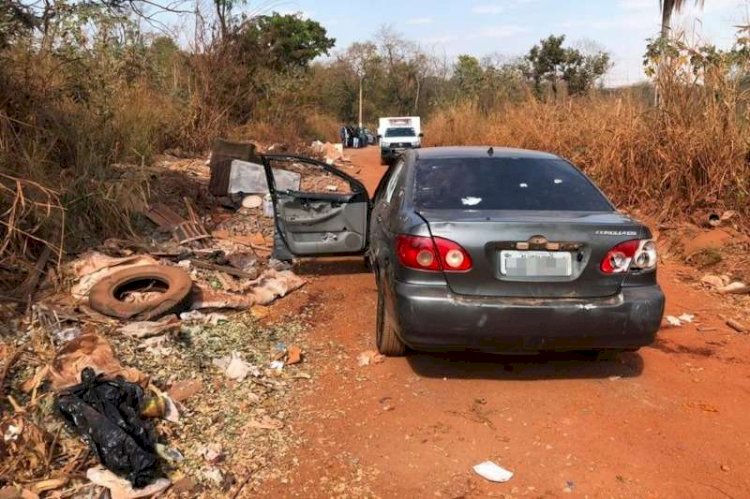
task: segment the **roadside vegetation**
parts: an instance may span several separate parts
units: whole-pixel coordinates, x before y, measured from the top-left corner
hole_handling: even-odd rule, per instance
[[[693,209],[733,209],[748,215],[748,168],[747,77],[750,50],[746,31],[740,31],[735,48],[724,52],[711,47],[688,47],[676,36],[661,36],[649,46],[644,60],[652,81],[630,89],[603,89],[602,80],[611,65],[609,54],[594,43],[572,44],[562,36],[548,36],[520,57],[463,55],[452,61],[435,55],[385,27],[370,40],[339,48],[320,23],[300,16],[269,13],[239,15],[236,2],[215,0],[206,13],[179,2],[162,7],[191,27],[176,33],[161,29],[155,5],[117,0],[102,2],[0,0],[0,289],[0,294],[12,294],[41,256],[58,260],[94,242],[131,233],[134,216],[147,205],[151,190],[148,168],[158,154],[205,155],[215,137],[284,143],[293,148],[315,139],[335,141],[340,124],[357,121],[360,84],[364,93],[364,121],[371,123],[383,115],[421,115],[426,122],[426,141],[431,144],[495,144],[548,150],[568,157],[592,174],[614,199],[625,206],[646,208],[664,220],[686,217]]]

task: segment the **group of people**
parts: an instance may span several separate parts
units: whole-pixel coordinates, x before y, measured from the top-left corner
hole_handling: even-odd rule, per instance
[[[368,144],[368,138],[365,129],[357,126],[345,125],[340,130],[340,138],[344,148],[355,148],[366,147]]]

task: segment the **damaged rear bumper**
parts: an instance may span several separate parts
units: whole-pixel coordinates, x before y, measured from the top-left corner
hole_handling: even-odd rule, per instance
[[[653,343],[663,317],[665,298],[659,286],[625,287],[614,297],[579,299],[544,299],[481,297],[472,297],[454,294],[445,286],[429,286],[409,284],[396,281],[395,286],[394,316],[402,340],[413,349],[433,351],[464,350],[492,352],[524,352],[593,349],[635,349]]]

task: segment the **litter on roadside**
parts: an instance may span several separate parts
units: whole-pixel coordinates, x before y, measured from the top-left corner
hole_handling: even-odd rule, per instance
[[[205,313],[196,310],[180,313],[180,319],[186,322],[198,322],[204,324],[208,324],[215,326],[229,320],[228,316],[217,312]]]
[[[167,489],[171,484],[170,480],[164,478],[160,478],[151,483],[140,488],[135,487],[127,480],[119,477],[110,471],[102,467],[95,467],[87,470],[86,476],[92,483],[106,488],[110,491],[111,499],[133,499],[151,497],[156,495]]]
[[[501,467],[491,461],[486,461],[474,466],[473,469],[477,474],[490,481],[500,483],[509,481],[514,475],[512,472]]]
[[[218,359],[214,359],[213,364],[217,367],[223,370],[225,375],[229,378],[238,381],[242,381],[251,375],[257,377],[262,374],[260,369],[244,361],[238,352],[233,352],[232,354]]]
[[[136,369],[123,367],[115,357],[112,347],[105,338],[95,333],[88,333],[79,336],[67,343],[58,351],[49,368],[48,375],[52,382],[53,389],[59,390],[80,383],[79,377],[84,368],[89,367],[96,373],[103,373],[111,377],[120,376],[130,382],[145,386],[147,379],[145,375]]]
[[[683,313],[682,315],[675,317],[677,316],[668,315],[664,317],[665,320],[669,326],[674,327],[678,327],[688,323],[693,323],[695,316],[691,314]]]
[[[71,387],[58,395],[56,402],[56,407],[71,429],[83,439],[105,467],[120,477],[126,478],[135,488],[142,488],[152,483],[160,477],[155,449],[156,439],[155,430],[151,422],[138,415],[145,401],[145,394],[140,386],[120,379],[108,380],[95,373],[93,369],[87,367],[81,374],[81,384]]]
[[[133,322],[120,326],[117,330],[119,333],[133,338],[147,338],[173,332],[178,331],[181,325],[181,321],[174,315],[170,315],[164,317],[157,321],[139,321]]]
[[[363,352],[358,355],[357,360],[359,366],[362,367],[377,364],[384,362],[385,358],[384,356],[373,350],[369,350]]]
[[[719,292],[725,294],[750,294],[750,286],[742,282],[737,281],[729,284],[718,289]]]
[[[728,326],[737,332],[741,333],[745,333],[748,329],[742,324],[736,320],[732,319],[728,319],[726,322],[727,326]]]

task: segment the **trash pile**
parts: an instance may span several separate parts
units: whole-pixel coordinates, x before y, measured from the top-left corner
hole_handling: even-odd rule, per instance
[[[267,306],[306,284],[288,265],[271,259],[274,221],[256,200],[228,210],[215,202],[210,212],[200,216],[194,204],[186,198],[178,206],[155,202],[144,215],[155,231],[147,240],[109,240],[48,275],[65,289],[36,298],[27,315],[0,323],[0,497],[34,497],[54,492],[59,497],[99,497],[105,488],[113,498],[147,497],[170,488],[178,494],[221,496],[249,490],[263,478],[265,468],[295,442],[285,432],[286,404],[292,384],[307,381],[303,348],[295,343],[307,317],[303,313],[271,323]]]

